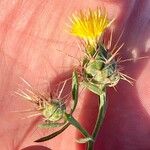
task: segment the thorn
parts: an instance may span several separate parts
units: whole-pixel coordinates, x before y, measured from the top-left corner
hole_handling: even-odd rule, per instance
[[[26,80],[21,77],[20,78],[24,83],[30,87],[32,87]]]
[[[128,59],[120,60],[119,63],[122,63],[131,61],[135,61],[135,60],[134,58],[130,58]],[[137,60],[148,59],[150,58],[149,56],[143,56],[145,57],[140,57],[136,59]]]
[[[124,46],[124,42],[116,51],[117,52],[114,52],[110,58],[106,61],[106,64],[110,63],[113,58],[116,57],[116,56],[121,48]]]
[[[40,114],[42,113],[38,113],[36,114],[30,115],[26,117],[20,119],[28,119],[34,117],[42,115]]]
[[[61,89],[58,96],[58,98],[59,100],[63,91],[67,81],[65,80]]]
[[[113,53],[117,46],[120,41],[121,38],[123,34],[125,29],[123,29],[116,43],[111,51]]]
[[[110,38],[107,46],[107,49],[110,49],[112,45],[112,41],[113,33],[113,29],[112,29],[110,34]]]
[[[80,62],[79,59],[78,59],[73,56],[61,51],[62,50],[56,49],[58,51],[65,55],[74,59],[79,62]]]

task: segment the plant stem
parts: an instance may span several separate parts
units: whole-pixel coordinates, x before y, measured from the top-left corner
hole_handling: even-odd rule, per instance
[[[103,121],[105,116],[106,110],[106,104],[107,106],[106,101],[106,88],[104,88],[103,93],[99,95],[99,107],[97,119],[94,129],[92,135],[93,140],[95,141],[96,138],[98,134],[99,133],[102,126]],[[87,150],[93,150],[94,143],[91,141],[88,143]]]
[[[86,137],[91,137],[89,134],[78,122],[71,114],[66,114],[67,119],[69,122],[71,124],[77,128],[82,134],[83,135]]]
[[[87,150],[93,150],[94,142],[93,141],[89,141],[87,146]]]

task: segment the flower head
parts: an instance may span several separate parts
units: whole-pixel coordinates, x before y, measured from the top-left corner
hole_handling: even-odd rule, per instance
[[[75,15],[73,15],[71,19],[71,24],[72,22],[70,29],[71,34],[80,38],[84,40],[85,40],[85,42],[91,45],[94,45],[100,37],[105,30],[105,29],[113,22],[108,20],[106,11],[102,12],[101,9],[93,10],[89,9],[89,10],[85,12],[81,11],[80,12],[79,14]]]
[[[42,93],[32,87],[28,82],[23,79],[23,80],[28,86],[28,87],[25,91],[21,90],[17,90],[19,91],[15,93],[17,94],[29,101],[33,104],[34,104],[34,111],[32,109],[32,112],[34,112],[32,115],[28,116],[28,118],[38,116],[42,116],[44,122],[38,126],[41,127],[58,127],[64,125],[66,121],[65,113],[66,111],[66,107],[64,103],[61,99],[60,97],[55,97],[51,95],[52,93],[50,95],[45,93]]]

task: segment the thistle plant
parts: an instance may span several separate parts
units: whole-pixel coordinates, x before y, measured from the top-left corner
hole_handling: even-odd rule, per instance
[[[132,78],[120,72],[118,54],[123,45],[117,46],[116,45],[112,48],[107,48],[107,46],[104,42],[104,35],[106,30],[110,27],[114,20],[114,19],[110,20],[105,10],[97,8],[95,11],[90,9],[86,11],[81,11],[78,13],[73,15],[70,19],[71,22],[69,26],[70,33],[74,36],[78,37],[82,42],[84,46],[84,57],[83,55],[81,66],[79,66],[73,71],[72,76],[72,87],[71,91],[72,95],[73,105],[69,113],[67,110],[67,106],[62,100],[60,96],[56,97],[43,95],[34,89],[28,84],[31,90],[21,91],[18,94],[31,102],[36,105],[37,115],[43,116],[43,123],[38,126],[41,128],[55,128],[60,127],[60,129],[53,133],[47,136],[40,138],[34,142],[42,142],[53,138],[61,133],[66,130],[69,125],[72,125],[76,128],[83,134],[84,138],[78,140],[79,143],[87,143],[87,150],[93,150],[94,143],[96,139],[97,135],[100,131],[103,122],[105,117],[107,105],[107,88],[116,86],[120,80],[125,80],[132,84]],[[79,86],[83,87],[97,95],[99,97],[98,102],[98,113],[96,122],[95,126],[91,135],[87,132],[73,116],[73,113],[76,109],[77,104],[79,95],[78,94]],[[76,70],[80,70],[77,74]],[[60,92],[61,93],[63,89],[61,89]],[[83,69],[78,69],[78,67],[81,68]],[[65,86],[65,81],[63,86]]]
[[[106,96],[107,91],[107,87],[115,87],[120,80],[125,80],[129,82],[130,83],[132,83],[131,78],[124,74],[119,71],[120,70],[118,66],[118,64],[119,60],[116,58],[118,54],[120,49],[122,48],[123,44],[116,48],[116,46],[111,50],[112,49],[107,49],[103,39],[104,38],[105,30],[113,23],[114,19],[110,20],[108,19],[107,14],[105,10],[99,9],[97,7],[97,10],[93,10],[89,9],[88,11],[81,11],[77,14],[72,16],[71,20],[70,29],[70,33],[75,36],[79,38],[83,41],[84,45],[84,57],[82,61],[82,67],[81,65],[82,70],[80,73],[81,82],[80,84],[87,89],[92,92],[99,96],[99,102],[98,100],[99,107],[97,119],[93,132],[91,136],[93,140],[88,142],[88,146],[87,148],[88,150],[92,150],[93,148],[94,141],[95,141],[98,133],[99,133],[105,116],[107,103]]]
[[[54,132],[47,136],[41,138],[35,141],[36,142],[43,142],[51,139],[55,137],[64,131],[70,125],[72,125],[78,129],[85,138],[84,139],[76,140],[81,143],[87,141],[91,141],[93,140],[90,136],[88,132],[84,129],[72,115],[76,108],[78,100],[78,79],[76,71],[74,71],[72,75],[72,96],[73,104],[70,111],[68,112],[67,113],[66,107],[67,107],[63,101],[63,100],[61,97],[61,95],[65,86],[66,82],[65,80],[61,90],[59,92],[58,96],[53,96],[52,91],[50,95],[46,94],[44,94],[33,88],[28,82],[23,79],[23,80],[26,84],[28,87],[25,91],[21,90],[19,90],[15,93],[22,97],[34,104],[34,111],[35,113],[27,117],[29,118],[37,116],[43,117],[42,118],[43,123],[38,125],[39,128],[48,128],[46,129],[52,128],[56,128],[61,127],[60,129],[55,132]]]

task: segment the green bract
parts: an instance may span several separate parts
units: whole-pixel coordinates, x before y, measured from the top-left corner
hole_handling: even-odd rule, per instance
[[[47,102],[43,105],[46,105],[42,108],[41,115],[43,115],[44,121],[45,119],[44,123],[40,124],[39,127],[44,128],[50,128],[54,127],[53,128],[62,126],[63,125],[66,123],[66,116],[65,118],[66,107],[60,100],[56,99],[53,100],[53,98],[50,103],[48,102]]]
[[[47,121],[55,122],[61,120],[63,118],[66,108],[64,104],[59,100],[55,99],[57,100],[54,99],[50,104],[47,103],[44,108],[42,112],[43,115]]]
[[[83,85],[90,90],[95,93],[99,95],[105,86],[114,86],[118,83],[121,78],[117,69],[117,63],[114,58],[109,62],[108,60],[112,57],[111,53],[109,53],[103,45],[98,45],[97,50],[96,48],[95,54],[91,56],[87,55],[84,59],[83,64]]]

